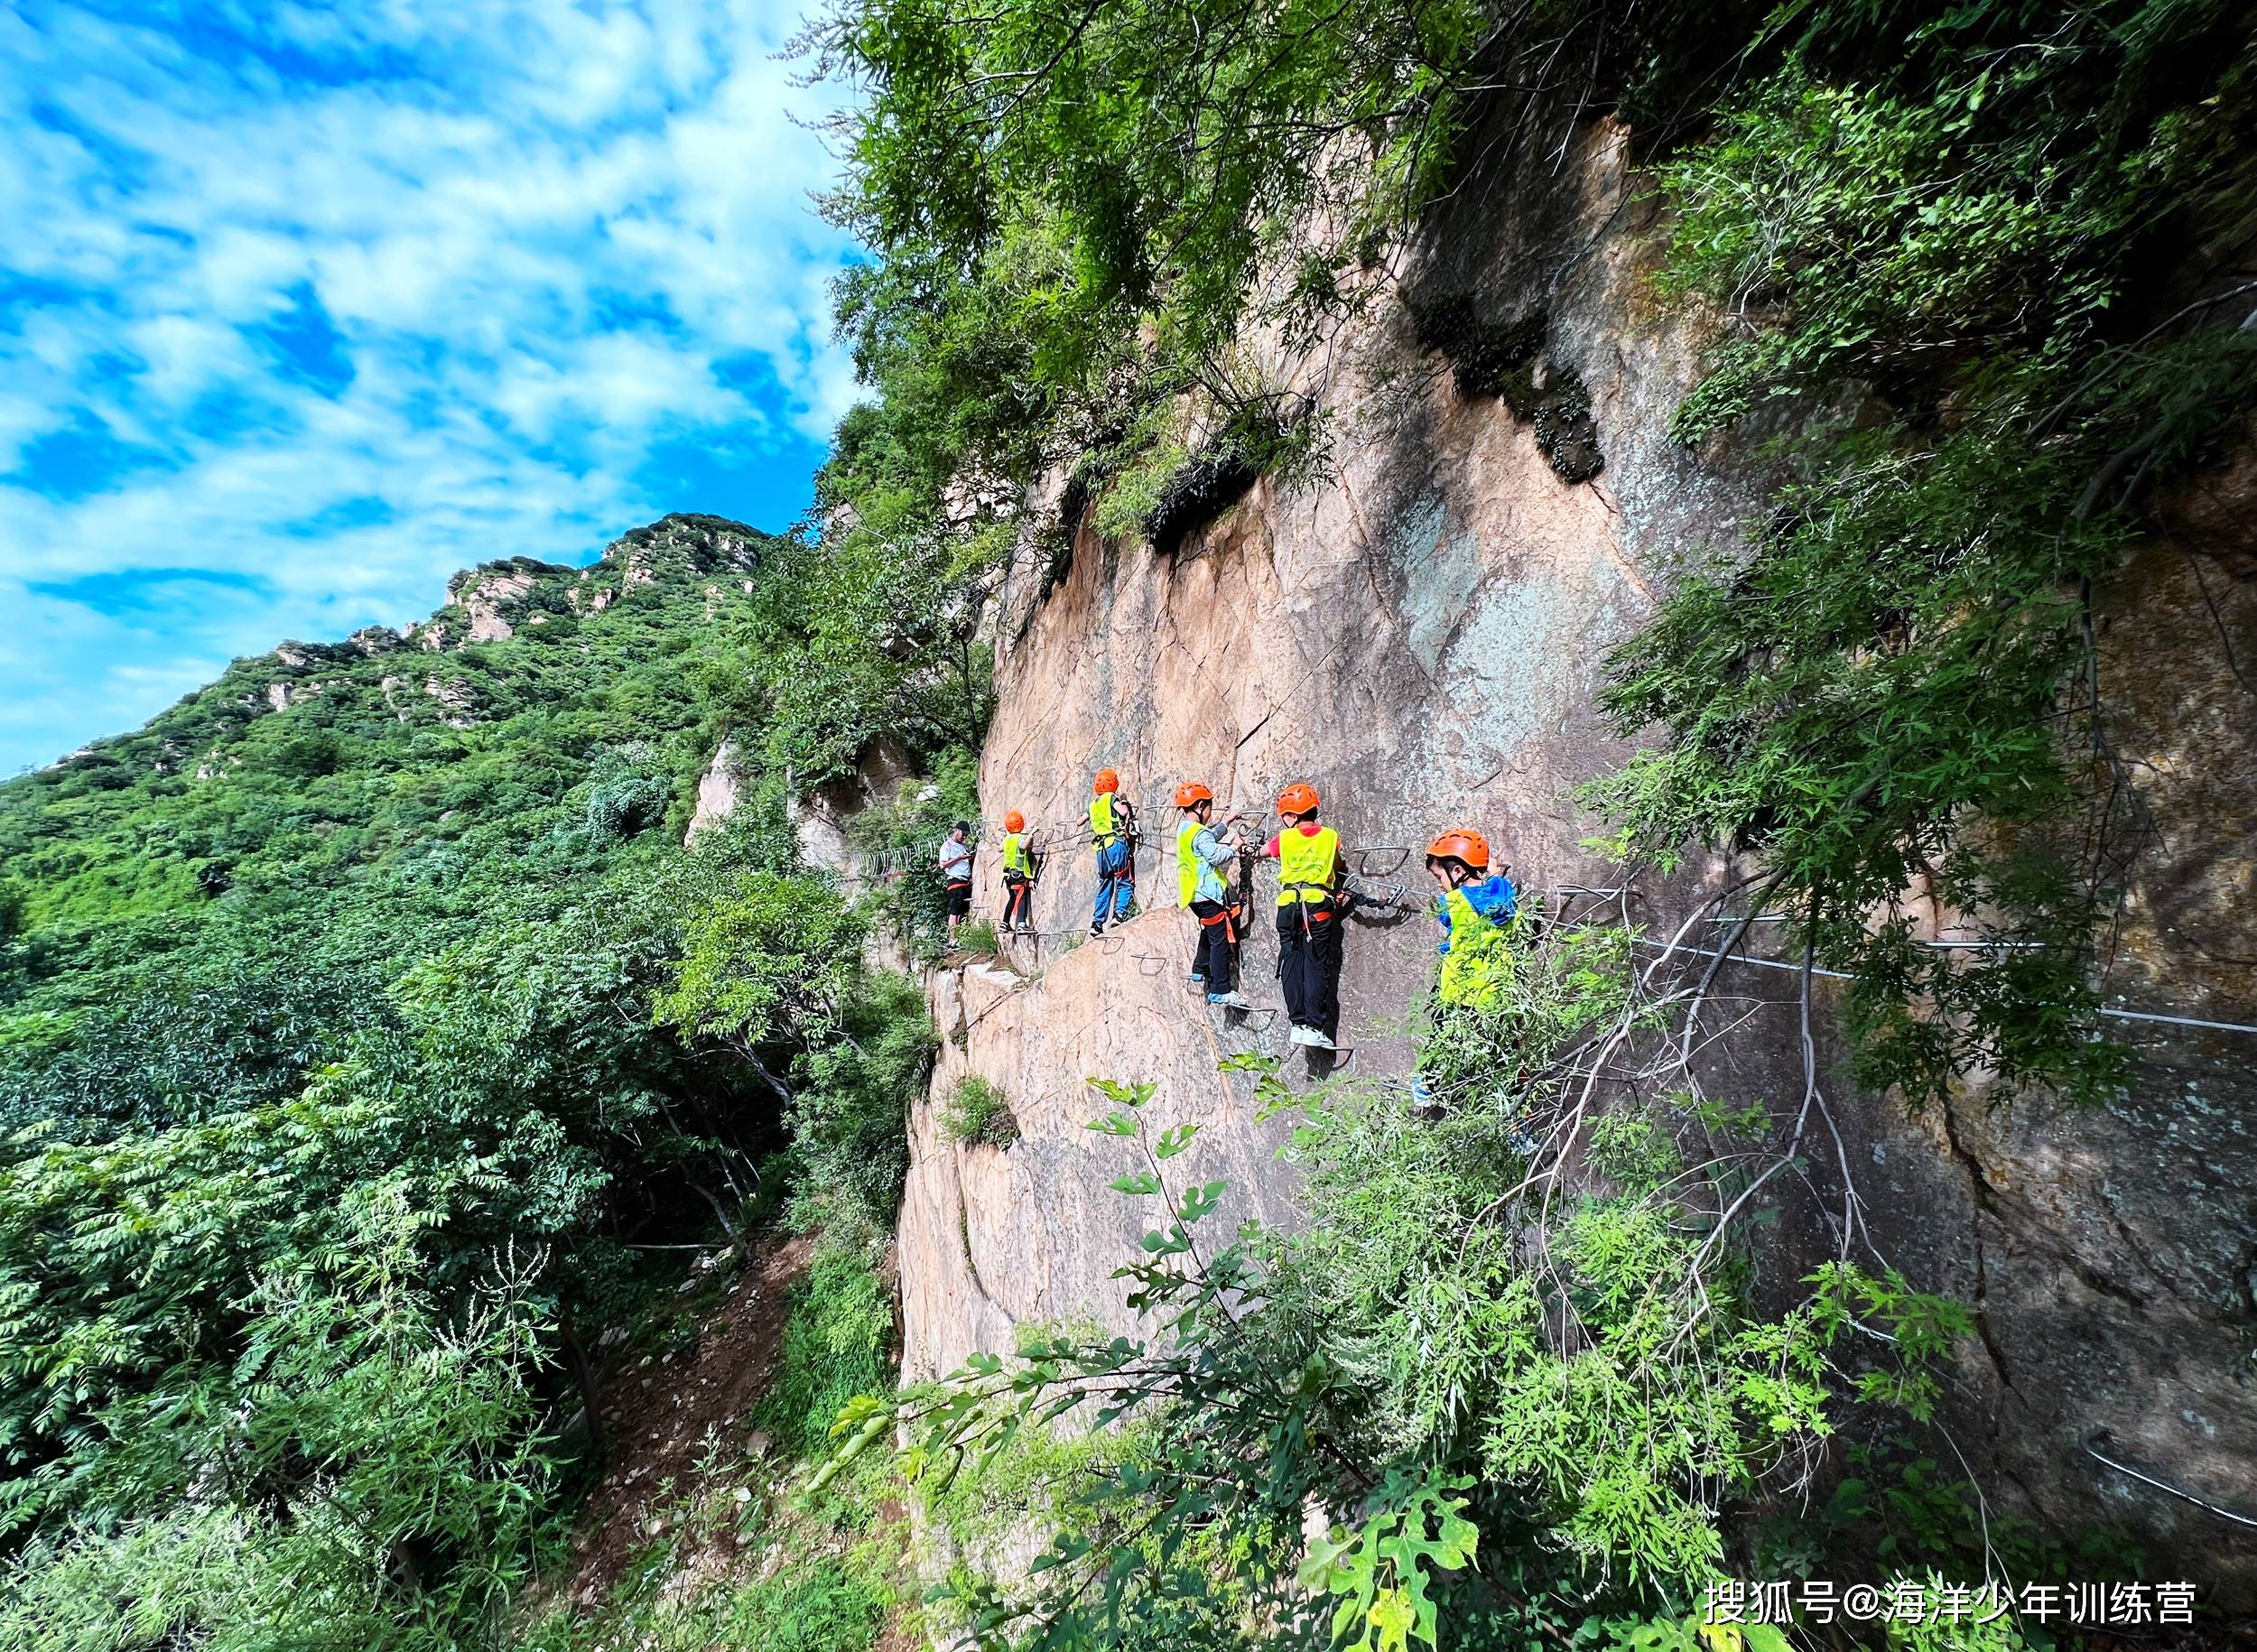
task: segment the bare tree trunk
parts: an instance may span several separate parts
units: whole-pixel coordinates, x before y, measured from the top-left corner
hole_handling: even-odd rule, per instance
[[[560,1332],[583,1404],[591,1441],[599,1456],[603,1454],[606,1443],[599,1413],[599,1395],[593,1368],[577,1332],[570,1299],[561,1299]]]

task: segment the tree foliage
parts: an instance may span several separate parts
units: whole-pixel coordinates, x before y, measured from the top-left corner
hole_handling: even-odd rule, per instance
[[[1756,856],[1764,896],[1807,923],[1823,963],[1854,975],[1849,1007],[1864,1078],[1925,1101],[1976,1068],[2090,1100],[2121,1082],[2122,1054],[2094,1038],[2094,952],[2142,827],[2132,782],[2111,746],[2094,641],[2096,609],[2151,519],[2154,489],[2215,455],[2252,409],[2250,283],[2231,279],[2231,258],[2257,224],[2246,144],[2257,67],[2244,23],[2231,6],[2169,1],[2088,7],[1995,5],[1905,17],[1899,56],[1852,79],[1816,46],[1727,103],[1715,134],[1662,169],[1662,191],[1678,208],[1665,284],[1722,305],[1727,323],[1704,378],[1676,414],[1688,441],[1784,403],[1801,421],[1779,445],[1795,469],[1755,542],[1696,571],[1617,657],[1606,706],[1627,735],[1660,725],[1674,739],[1594,791],[1639,849],[1667,862],[1687,840]],[[1997,949],[1946,953],[1917,944],[1912,908],[1929,900],[1981,925]]]
[[[631,534],[589,571],[515,561],[497,570],[525,580],[501,609],[515,635],[460,646],[468,610],[442,609],[423,649],[382,636],[248,659],[144,729],[0,788],[0,826],[18,891],[0,972],[0,1639],[30,1646],[102,1644],[267,1647],[488,1644],[552,1532],[574,1458],[590,1449],[584,1345],[655,1283],[646,1243],[681,1244],[730,1219],[763,1167],[789,1180],[802,1210],[863,1230],[890,1213],[906,1165],[900,1121],[928,1049],[921,995],[859,965],[863,923],[773,826],[771,775],[746,774],[743,816],[682,847],[691,788],[724,735],[759,763],[767,710],[740,635],[786,546],[731,524],[678,518]]]

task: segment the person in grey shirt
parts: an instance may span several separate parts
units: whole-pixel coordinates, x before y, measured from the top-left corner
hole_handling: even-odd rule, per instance
[[[974,852],[968,840],[970,822],[958,821],[938,849],[938,862],[946,894],[947,937],[949,946],[955,944],[961,922],[970,914]]]

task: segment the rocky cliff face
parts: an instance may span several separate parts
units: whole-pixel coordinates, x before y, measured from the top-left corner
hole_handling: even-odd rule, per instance
[[[987,817],[1015,807],[1057,835],[1077,819],[1092,769],[1119,769],[1149,831],[1138,871],[1147,914],[1099,942],[1072,946],[1094,884],[1086,849],[1056,854],[1036,903],[1046,936],[936,983],[934,1007],[947,1043],[933,1095],[975,1071],[1007,1091],[1025,1135],[1008,1152],[949,1144],[930,1103],[918,1113],[900,1240],[908,1374],[933,1375],[1036,1323],[1129,1323],[1112,1270],[1147,1223],[1108,1183],[1126,1166],[1087,1130],[1089,1075],[1157,1081],[1161,1119],[1205,1125],[1186,1174],[1231,1182],[1231,1215],[1292,1221],[1294,1190],[1240,1077],[1216,1071],[1233,1050],[1282,1051],[1278,1016],[1213,1017],[1183,987],[1191,926],[1174,911],[1172,786],[1189,777],[1255,812],[1289,779],[1313,781],[1373,886],[1423,889],[1416,849],[1444,823],[1478,823],[1527,887],[1557,905],[1615,875],[1579,845],[1593,828],[1572,793],[1620,757],[1592,710],[1607,651],[1641,621],[1683,554],[1731,543],[1768,494],[1755,431],[1688,452],[1667,436],[1669,412],[1694,380],[1704,323],[1659,307],[1646,280],[1656,250],[1621,132],[1598,125],[1562,170],[1468,192],[1406,262],[1400,288],[1304,384],[1331,425],[1333,473],[1292,488],[1263,480],[1167,552],[1079,528],[1061,581],[1007,597],[996,716],[980,773]],[[1918,1282],[1968,1301],[1983,1329],[1955,1376],[1948,1427],[1985,1482],[2062,1531],[2120,1517],[2181,1570],[2245,1593],[2257,1567],[2249,1531],[2104,1465],[2086,1449],[2257,1515],[2257,1223],[2252,1223],[2257,1037],[2122,1019],[2142,1056],[2134,1097],[2102,1116],[1973,1100],[1918,1120],[1882,1096],[1851,1104],[1846,1146],[1883,1249]],[[2144,1012],[2257,1022],[2251,830],[2257,599],[2234,510],[2191,502],[2188,542],[2142,561],[2116,599],[2104,659],[2123,759],[2156,817],[2113,957],[2111,1000]],[[1406,1066],[1400,1023],[1433,971],[1431,920],[1373,905],[1349,929],[1342,1035],[1362,1072]],[[1437,303],[1523,340],[1513,388],[1493,396],[1433,348]],[[1788,1081],[1792,1018],[1755,1002],[1718,1081],[1775,1098]],[[1244,965],[1249,994],[1274,1005],[1275,943],[1259,904]],[[1641,915],[1658,928],[1682,914],[1698,871],[1680,887],[1643,889]],[[1747,967],[1732,977],[1751,1001],[1787,997],[1788,978]],[[990,865],[981,899],[1000,910]]]

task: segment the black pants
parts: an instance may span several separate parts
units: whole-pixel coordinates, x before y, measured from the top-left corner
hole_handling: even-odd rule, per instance
[[[1228,993],[1233,989],[1236,977],[1237,933],[1235,920],[1226,915],[1226,907],[1221,903],[1202,900],[1194,902],[1189,909],[1200,923],[1190,973],[1204,978],[1209,993]]]
[[[1342,961],[1343,937],[1339,913],[1330,901],[1278,907],[1279,977],[1288,1017],[1294,1024],[1314,1027],[1333,1037],[1338,1022],[1338,983]]]
[[[1007,928],[1027,923],[1032,884],[1026,877],[1008,872],[1004,876],[1006,903],[1002,922]]]

